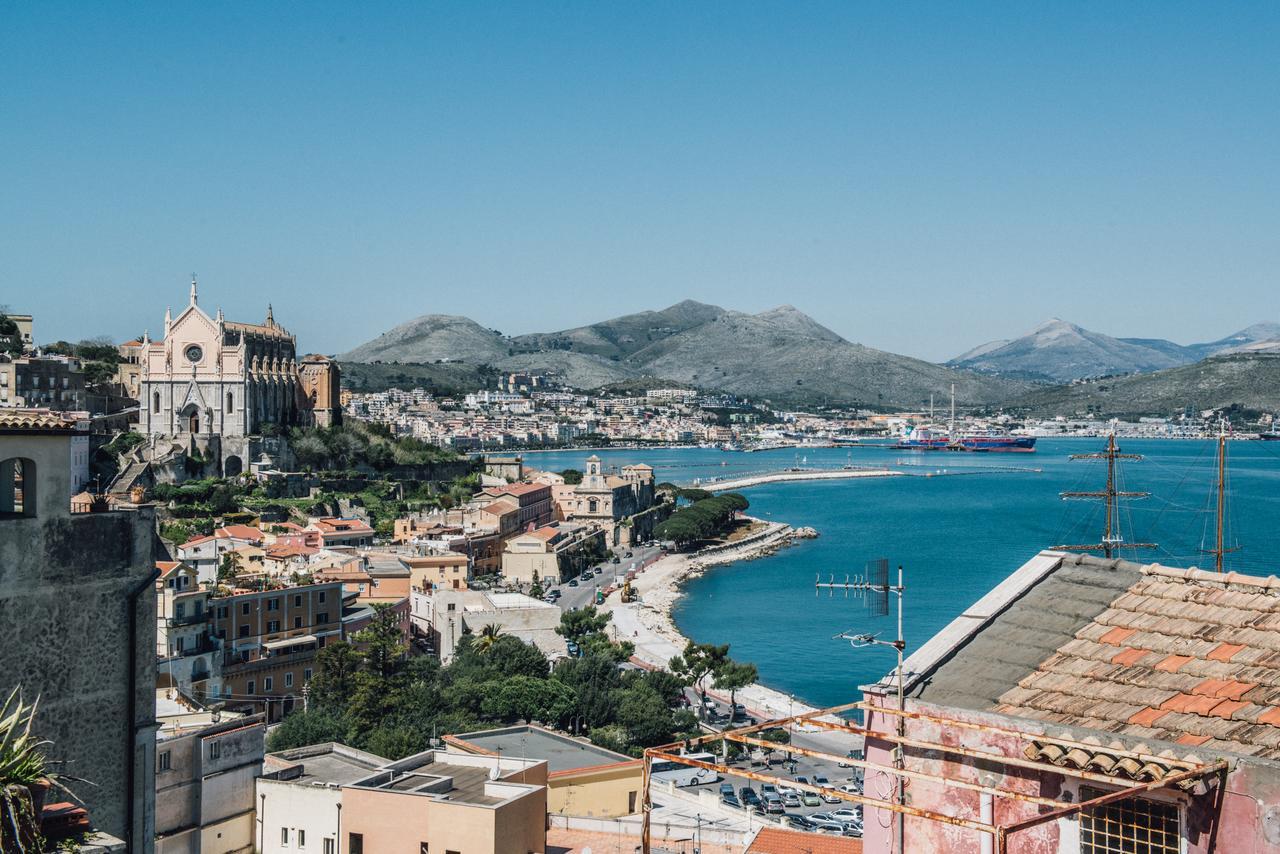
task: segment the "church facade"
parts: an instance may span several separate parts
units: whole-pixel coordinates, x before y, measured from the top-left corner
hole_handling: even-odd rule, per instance
[[[324,357],[307,357],[305,372],[297,355],[295,337],[275,321],[270,305],[263,324],[226,321],[220,308],[212,318],[198,305],[196,281],[192,281],[188,305],[175,317],[166,309],[163,339],[152,341],[144,335],[140,357],[140,431],[151,436],[153,448],[160,438],[218,460],[227,475],[243,471],[255,446],[250,440],[273,426],[283,428],[318,424],[327,426],[341,421],[337,396],[328,393],[339,385],[338,366]]]

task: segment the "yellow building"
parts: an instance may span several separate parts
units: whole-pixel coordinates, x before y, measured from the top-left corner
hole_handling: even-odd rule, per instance
[[[484,731],[445,736],[446,749],[450,752],[538,759],[547,762],[547,812],[582,817],[613,817],[633,814],[639,811],[643,778],[642,760],[631,758],[553,731],[533,726],[516,726]]]
[[[405,556],[400,558],[401,563],[409,568],[411,581],[410,585],[412,590],[449,589],[467,589],[469,566],[468,555],[456,553],[441,554],[412,557]]]

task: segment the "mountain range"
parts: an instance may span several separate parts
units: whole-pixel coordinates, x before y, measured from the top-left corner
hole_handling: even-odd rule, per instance
[[[545,372],[574,387],[587,389],[640,378],[674,381],[699,388],[786,403],[830,402],[834,404],[917,405],[932,395],[944,396],[954,382],[958,400],[968,404],[997,403],[1029,388],[1022,380],[956,369],[851,343],[790,305],[752,314],[687,300],[662,310],[642,312],[568,330],[508,337],[464,317],[431,314],[415,318],[338,357],[343,363],[409,363],[460,362],[508,371]]]
[[[1185,346],[1162,339],[1112,337],[1054,318],[1020,338],[987,343],[941,365],[852,343],[789,304],[754,315],[688,300],[659,311],[645,311],[556,332],[508,336],[465,317],[431,314],[412,319],[338,357],[353,387],[371,389],[411,383],[451,391],[486,384],[495,372],[543,372],[574,388],[670,383],[771,401],[777,405],[854,404],[877,406],[918,406],[930,398],[945,399],[953,382],[960,405],[1003,405],[1040,412],[1158,413],[1188,406],[1207,408],[1234,403],[1262,409],[1280,405],[1280,391],[1270,391],[1280,373],[1280,323],[1259,323],[1215,341]]]
[[[1094,377],[1153,372],[1195,363],[1211,356],[1241,352],[1268,353],[1280,352],[1280,323],[1259,323],[1216,341],[1182,346],[1164,339],[1116,338],[1053,318],[1017,339],[989,342],[948,361],[947,366],[1042,383],[1064,383]]]

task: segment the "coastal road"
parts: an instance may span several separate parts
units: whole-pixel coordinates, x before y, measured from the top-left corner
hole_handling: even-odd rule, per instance
[[[643,561],[654,557],[662,551],[658,546],[649,547],[639,546],[630,548],[622,548],[613,552],[601,563],[592,567],[593,577],[586,580],[579,580],[578,587],[572,587],[565,583],[555,587],[561,592],[561,598],[557,603],[563,611],[573,610],[595,602],[596,591],[613,584],[616,576],[620,584],[624,574],[634,566],[639,566]],[[615,564],[610,561],[615,554],[620,562]],[[625,556],[629,551],[633,555],[629,558]]]

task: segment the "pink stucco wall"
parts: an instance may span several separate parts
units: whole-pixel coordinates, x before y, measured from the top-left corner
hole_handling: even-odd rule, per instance
[[[1231,770],[1219,810],[1213,794],[1196,798],[1180,793],[1173,795],[1185,808],[1186,854],[1280,854],[1280,764],[1260,762]],[[1078,799],[1079,781],[1067,776],[991,764],[955,755],[930,753],[908,747],[907,768],[941,776],[1056,799],[1069,792],[1073,802]],[[1020,757],[1026,742],[1011,735],[941,725],[923,721],[907,721],[906,733],[915,739]],[[905,822],[906,852],[980,852],[981,832],[908,815]],[[910,806],[957,817],[980,820],[980,793],[922,780],[908,780],[905,801]],[[1078,851],[1074,819],[1049,822],[1009,837],[1008,854],[1058,854],[1062,851]],[[864,836],[865,854],[889,854],[896,851],[893,812],[867,806]],[[1037,814],[1043,808],[1006,798],[995,798],[994,822],[1005,825]],[[866,794],[891,800],[892,784],[889,775],[875,771],[867,774]],[[892,766],[892,744],[868,738],[865,750],[868,761]],[[992,715],[953,709],[944,714],[958,720],[1007,726],[1009,721]],[[867,723],[872,730],[892,733],[898,724],[895,716],[870,714]],[[945,711],[935,707],[908,703],[908,709],[935,714]],[[1222,816],[1215,831],[1213,815]]]

